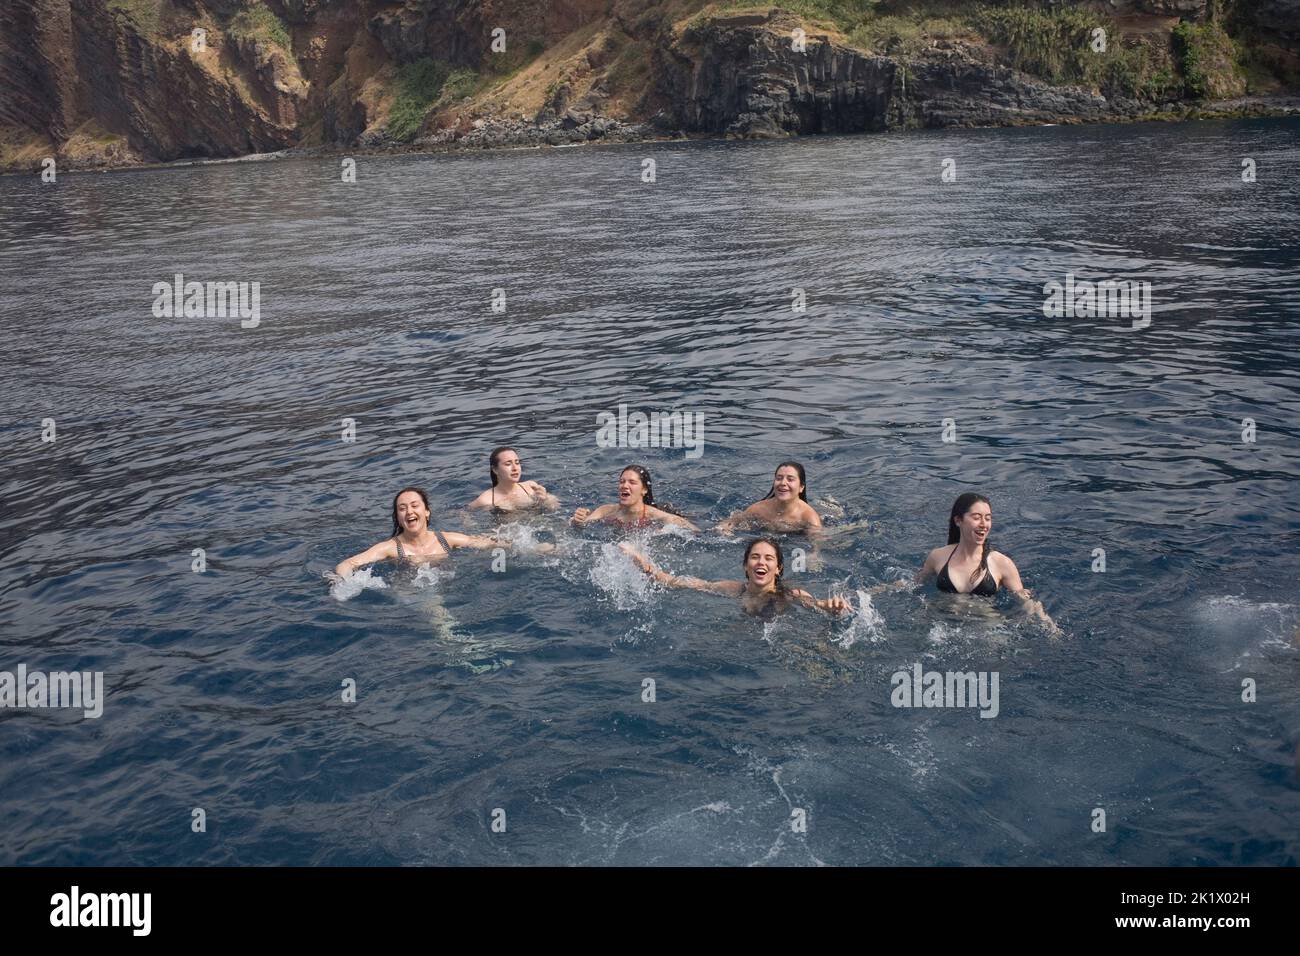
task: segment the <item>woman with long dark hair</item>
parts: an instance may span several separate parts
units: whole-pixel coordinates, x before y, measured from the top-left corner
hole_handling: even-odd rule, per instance
[[[598,506],[594,509],[578,508],[572,517],[572,523],[579,527],[592,523],[601,522],[625,528],[649,527],[657,523],[670,523],[693,530],[699,530],[694,524],[667,506],[655,504],[650,472],[641,465],[628,465],[620,474],[618,485],[618,503]]]
[[[913,580],[919,584],[937,575],[937,589],[946,593],[992,597],[1002,588],[1016,596],[1021,602],[1027,614],[1038,619],[1051,634],[1059,635],[1059,628],[1038,601],[1034,600],[1023,584],[1016,564],[1003,553],[991,549],[989,544],[992,521],[991,507],[988,497],[968,491],[957,498],[950,511],[947,544],[931,550]]]
[[[803,589],[788,586],[782,580],[784,561],[780,544],[774,539],[763,537],[751,540],[746,546],[741,564],[745,581],[710,581],[694,577],[674,575],[660,569],[641,553],[626,543],[620,546],[640,569],[659,583],[669,587],[688,588],[740,599],[743,611],[752,615],[783,611],[792,604],[837,614],[853,610],[845,598],[834,596],[821,601]]]
[[[490,487],[467,506],[471,509],[490,508],[499,514],[518,510],[542,508],[552,510],[559,506],[559,500],[536,481],[522,481],[522,464],[517,452],[512,446],[501,446],[492,451],[489,458]]]
[[[431,511],[427,493],[421,488],[412,486],[401,489],[393,499],[391,516],[393,524],[392,536],[341,562],[333,569],[336,578],[345,578],[360,567],[386,560],[417,564],[439,563],[446,559],[455,548],[485,549],[497,547],[511,547],[511,543],[484,536],[468,535],[451,531],[440,531],[429,527]],[[553,544],[537,545],[537,551],[546,552],[553,550]]]
[[[779,464],[775,472],[771,488],[765,497],[742,511],[734,513],[717,525],[717,530],[730,534],[740,527],[758,527],[769,531],[790,532],[811,531],[822,527],[820,516],[807,502],[805,466],[796,461],[784,461]]]

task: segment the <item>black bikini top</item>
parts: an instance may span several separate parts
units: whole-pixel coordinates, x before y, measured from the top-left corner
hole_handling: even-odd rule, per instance
[[[495,514],[502,515],[511,513],[511,509],[502,508],[496,505],[495,500],[495,484],[491,489],[491,511]],[[530,491],[520,483],[517,485],[524,490],[525,494],[530,500],[529,507],[537,505],[537,500]]]
[[[937,589],[946,593],[962,593],[990,597],[995,595],[998,589],[998,583],[993,577],[991,572],[986,565],[979,581],[971,590],[964,592],[958,592],[951,580],[948,571],[948,565],[959,546],[957,544],[953,549],[940,572],[936,583]]]
[[[452,550],[449,544],[443,535],[442,532],[436,529],[429,529],[432,530],[440,546],[444,549],[446,558],[450,558],[452,554]],[[395,540],[399,563],[405,563],[407,559],[401,540],[400,535],[397,535]]]

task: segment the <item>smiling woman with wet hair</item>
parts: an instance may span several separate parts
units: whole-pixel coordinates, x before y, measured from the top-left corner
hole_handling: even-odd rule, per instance
[[[803,464],[793,460],[782,462],[776,467],[771,488],[764,498],[741,511],[732,514],[717,525],[717,530],[730,534],[738,528],[756,527],[771,531],[786,532],[812,531],[822,528],[820,516],[807,501],[806,475]]]
[[[710,581],[694,577],[674,575],[660,569],[641,553],[627,543],[619,546],[642,571],[659,583],[669,587],[686,588],[740,599],[742,608],[748,615],[765,616],[783,611],[793,604],[834,614],[852,611],[852,606],[845,598],[835,596],[820,601],[804,589],[789,587],[783,582],[784,562],[780,544],[773,539],[764,537],[751,540],[745,548],[741,563],[745,581]]]
[[[1038,620],[1050,634],[1058,637],[1060,630],[1039,601],[1035,600],[1022,582],[1018,568],[1009,556],[990,548],[992,514],[989,499],[981,494],[967,491],[953,502],[949,517],[947,544],[930,550],[921,568],[913,575],[913,583],[922,583],[935,576],[937,590],[951,594],[993,598],[1001,588],[1018,598],[1027,615]],[[870,589],[876,591],[899,586],[895,585]]]
[[[431,513],[428,495],[422,488],[412,486],[401,489],[393,499],[392,509],[393,535],[370,548],[339,563],[334,570],[334,577],[345,578],[360,567],[386,560],[394,560],[400,563],[426,564],[444,561],[456,548],[487,549],[497,547],[511,547],[510,543],[485,536],[468,535],[456,532],[443,532],[429,527]],[[536,550],[544,552],[553,550],[553,544],[537,545]]]

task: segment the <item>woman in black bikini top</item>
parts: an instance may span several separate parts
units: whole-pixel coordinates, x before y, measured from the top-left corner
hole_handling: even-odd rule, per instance
[[[1009,557],[989,547],[992,518],[989,499],[979,494],[968,492],[959,496],[952,506],[948,527],[948,544],[932,550],[912,580],[918,584],[937,574],[936,588],[946,593],[993,597],[1001,587],[1017,597],[1029,615],[1037,618],[1052,635],[1059,635],[1059,629],[1040,603],[1033,598],[1023,584],[1017,567]]]
[[[508,446],[501,446],[493,450],[489,458],[490,488],[481,494],[469,505],[470,509],[490,508],[498,515],[524,509],[541,508],[552,510],[559,506],[558,499],[546,491],[545,487],[534,481],[521,481],[522,469],[520,458],[515,450]]]
[[[370,548],[339,563],[334,570],[335,579],[345,578],[360,567],[385,560],[422,564],[447,559],[455,548],[489,549],[499,547],[513,547],[510,543],[490,537],[438,531],[429,527],[431,513],[427,493],[417,486],[401,489],[394,498],[392,510],[393,535]],[[537,552],[549,552],[555,548],[550,544],[536,545]]]

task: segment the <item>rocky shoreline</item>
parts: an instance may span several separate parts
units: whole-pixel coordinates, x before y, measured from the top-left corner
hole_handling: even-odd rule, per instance
[[[613,120],[579,122],[571,116],[543,126],[516,121],[483,121],[469,133],[456,137],[429,136],[411,143],[377,141],[349,146],[336,144],[290,147],[278,151],[231,157],[178,160],[166,163],[130,162],[75,163],[60,167],[59,172],[99,172],[173,168],[303,158],[337,157],[345,158],[503,151],[579,146],[616,145],[681,141],[715,141],[789,138],[798,134],[721,134],[671,130],[668,123],[629,123]],[[1019,123],[1002,122],[953,124],[944,128],[981,129],[1048,125],[1125,124],[1135,122],[1182,122],[1223,119],[1300,117],[1300,97],[1281,96],[1277,97],[1245,97],[1203,104],[1168,104],[1129,111],[1119,110],[1095,118],[1074,115],[1029,119]],[[39,164],[27,170],[8,170],[0,173],[9,177],[40,173]]]
[[[55,16],[70,0],[17,0],[19,19],[0,14],[0,27],[41,29],[33,56],[0,48],[0,80],[44,78],[19,90],[8,113],[0,103],[0,171],[30,174],[53,155],[60,170],[138,168],[313,155],[373,155],[552,147],[681,139],[762,138],[907,130],[1300,115],[1300,90],[1239,97],[1244,82],[1220,85],[1218,97],[1189,98],[1180,87],[1143,87],[1130,99],[1110,82],[1070,85],[1010,67],[1006,50],[966,35],[927,37],[901,49],[812,27],[790,11],[703,15],[675,21],[663,14],[660,1],[639,5],[628,0],[581,0],[583,8],[520,5],[518,17],[535,16],[538,34],[559,36],[506,72],[492,72],[472,38],[487,31],[481,0],[465,0],[456,8],[467,21],[435,22],[432,0],[401,0],[401,11],[366,0],[359,5],[292,4],[294,34],[275,41],[222,31],[214,19],[206,48],[196,51],[171,33],[177,24],[146,30],[95,0],[74,7],[60,27]],[[1172,22],[1165,0],[1143,0],[1145,30],[1156,30],[1166,57]],[[77,91],[87,69],[105,77],[92,97]],[[1189,15],[1208,16],[1200,0],[1185,0]]]

